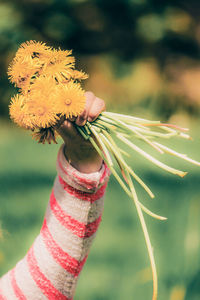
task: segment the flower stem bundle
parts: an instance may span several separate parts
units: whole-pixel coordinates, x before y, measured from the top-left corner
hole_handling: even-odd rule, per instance
[[[56,127],[67,118],[76,117],[83,111],[85,104],[85,100],[84,91],[81,87],[79,81],[88,77],[85,73],[75,70],[75,59],[71,55],[71,51],[56,50],[49,47],[42,43],[32,41],[22,44],[9,68],[8,74],[10,79],[19,89],[19,93],[11,99],[10,110],[11,118],[21,127],[32,130],[36,139],[43,144],[46,140],[49,143],[56,142],[55,133]],[[155,165],[168,172],[183,177],[188,173],[167,165],[147,152],[136,144],[138,140],[142,141],[150,146],[161,155],[166,153],[194,164],[200,167],[200,163],[162,144],[159,140],[175,137],[190,139],[186,129],[177,126],[116,113],[108,112],[102,112],[98,118],[92,123],[87,122],[83,127],[75,125],[77,129],[84,139],[89,140],[93,146],[106,163],[114,176],[124,191],[134,202],[144,235],[151,266],[153,279],[153,300],[157,300],[157,274],[155,260],[149,235],[143,213],[147,214],[154,218],[161,220],[166,220],[166,218],[156,214],[143,205],[137,196],[135,188],[135,182],[139,183],[149,196],[153,199],[154,195],[150,189],[129,165],[126,158],[130,154],[125,151],[128,146],[135,153],[140,155]]]
[[[166,220],[166,218],[156,214],[143,205],[139,200],[134,186],[135,182],[139,183],[141,186],[151,198],[154,198],[154,194],[150,189],[128,164],[126,161],[126,157],[130,155],[126,151],[127,146],[132,150],[148,160],[160,168],[170,173],[183,177],[188,173],[174,168],[165,164],[151,155],[136,144],[138,140],[141,140],[152,147],[157,152],[162,155],[166,153],[182,159],[200,167],[200,163],[190,158],[185,154],[181,154],[162,144],[157,142],[156,140],[167,139],[174,137],[178,137],[186,139],[190,139],[190,137],[187,133],[188,129],[178,127],[174,125],[162,123],[158,121],[152,121],[131,116],[108,112],[102,112],[98,119],[91,123],[87,122],[85,126],[81,127],[77,127],[77,129],[84,138],[89,140],[108,165],[113,175],[127,195],[133,200],[142,228],[146,244],[151,265],[153,280],[153,294],[152,299],[157,300],[157,289],[158,287],[156,266],[154,256],[150,239],[143,213],[145,213],[156,219],[162,220]],[[116,162],[119,168],[115,167],[114,162]]]

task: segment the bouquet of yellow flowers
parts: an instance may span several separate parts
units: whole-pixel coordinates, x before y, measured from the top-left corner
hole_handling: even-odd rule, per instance
[[[24,128],[32,130],[34,132],[33,136],[40,142],[44,143],[46,141],[49,143],[56,142],[55,135],[55,126],[61,120],[74,116],[78,116],[84,108],[85,102],[84,90],[81,87],[79,81],[88,77],[85,73],[75,70],[75,59],[71,55],[72,51],[65,51],[52,49],[43,43],[31,41],[22,44],[18,50],[14,59],[9,67],[8,74],[11,82],[20,89],[19,93],[11,99],[10,110],[10,114],[15,123]]]
[[[22,44],[18,50],[14,59],[9,67],[8,74],[11,82],[15,84],[19,89],[19,93],[11,99],[10,110],[10,116],[18,125],[26,129],[33,131],[33,137],[41,143],[50,142],[56,143],[55,131],[56,127],[66,119],[77,116],[83,111],[85,104],[84,90],[81,88],[80,81],[88,77],[84,72],[75,70],[75,60],[70,51],[66,51],[53,49],[40,42],[31,41]],[[159,121],[153,121],[126,115],[109,112],[102,112],[100,116],[92,123],[87,122],[84,126],[80,127],[75,125],[77,129],[85,139],[90,141],[96,150],[104,159],[114,176],[128,196],[133,200],[141,223],[150,260],[153,278],[153,300],[157,300],[157,276],[155,260],[148,232],[143,213],[144,212],[153,217],[162,220],[167,219],[152,212],[139,201],[133,182],[138,182],[152,199],[154,195],[150,189],[128,164],[125,157],[129,155],[122,145],[129,148],[154,164],[168,172],[184,177],[187,173],[169,166],[154,157],[137,145],[137,140],[140,140],[152,147],[156,151],[163,155],[165,153],[170,154],[194,164],[200,166],[200,163],[190,158],[185,154],[181,154],[157,141],[163,139],[168,139],[172,137],[191,139],[187,133],[188,129],[178,127],[174,125],[162,123]]]

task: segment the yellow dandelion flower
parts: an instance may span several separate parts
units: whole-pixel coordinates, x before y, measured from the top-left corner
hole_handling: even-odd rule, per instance
[[[58,50],[54,49],[53,48],[52,53],[56,61],[62,61],[66,59],[67,57],[69,58],[71,62],[75,62],[75,59],[72,55],[71,57],[72,51],[73,50],[62,50],[59,48]]]
[[[60,61],[58,62],[52,63],[46,66],[41,70],[40,74],[42,75],[49,76],[53,78],[58,82],[61,82],[66,79],[70,79],[72,75],[73,71],[74,65],[75,64],[71,63],[66,64],[66,61]]]
[[[88,78],[88,75],[85,73],[81,71],[75,70],[73,70],[72,77],[72,79],[77,80],[79,81],[84,80]]]
[[[53,64],[59,62],[64,61],[67,63],[65,64],[73,63],[74,65],[75,59],[73,56],[69,56],[72,54],[72,50],[68,50],[64,51],[59,49],[58,50],[54,49],[52,49],[47,52],[43,53],[40,58],[44,63],[48,65],[49,64]]]
[[[86,101],[85,97],[84,92],[81,87],[80,84],[75,83],[71,81],[67,84],[60,84],[58,85],[55,93],[56,105],[56,110],[61,114],[66,116],[66,118],[74,116],[78,116],[83,110],[85,106],[85,101]]]
[[[28,101],[27,102],[27,109],[30,115],[33,117],[34,121],[34,126],[38,128],[45,128],[53,126],[56,124],[59,118],[57,114],[56,113],[55,102],[50,99],[48,99],[44,97],[40,98],[35,95]]]
[[[28,57],[35,58],[39,58],[41,54],[43,54],[51,48],[45,45],[47,44],[41,42],[37,42],[32,40],[21,44],[16,54],[16,59],[18,59],[22,57]]]
[[[53,61],[52,62],[56,64],[60,62],[63,62],[64,66],[65,64],[65,69],[74,69],[75,65],[75,58],[74,56],[70,56],[70,53],[71,55],[72,51],[66,51],[58,50],[54,49],[52,52],[53,57]]]
[[[60,82],[67,79],[69,80],[71,78],[72,72],[75,66],[75,58],[72,56],[70,56],[72,52],[71,50],[67,51],[52,49],[49,53],[48,55],[42,55],[40,59],[43,63],[43,67],[40,71],[40,75],[43,75],[50,76],[54,78],[58,81]]]
[[[73,52],[71,51],[65,51],[53,49],[48,51],[47,51],[40,56],[40,63],[44,64],[43,65],[43,68],[41,69],[40,74],[45,75],[45,74],[49,75],[49,74],[54,77],[56,72],[58,78],[61,75],[59,74],[63,69],[64,73],[66,70],[73,69],[75,65],[75,58],[72,56],[68,56]],[[59,72],[58,73],[59,68],[61,68]]]
[[[11,98],[11,103],[9,106],[9,110],[10,116],[16,124],[17,124],[21,127],[25,128],[26,129],[33,129],[34,127],[31,121],[32,121],[29,115],[28,115],[25,98],[23,95],[19,94],[18,94]]]
[[[35,72],[36,74],[40,68],[41,67],[37,64],[33,64],[31,60],[30,59],[28,60],[13,60],[8,69],[8,74],[10,81],[16,85],[18,87],[19,87],[23,86],[25,81],[30,80],[32,76],[34,76]]]
[[[43,100],[46,101],[50,98],[52,98],[54,92],[56,87],[57,83],[53,78],[48,76],[49,77],[43,76],[42,75],[40,76],[34,80],[35,81],[31,84],[30,91],[30,97],[33,98],[40,98],[42,102]]]
[[[53,53],[53,49],[48,49],[44,52],[40,53],[40,55],[38,56],[41,64],[44,66],[50,64],[53,58],[52,59],[53,54],[51,53]],[[35,58],[34,59],[35,61]]]

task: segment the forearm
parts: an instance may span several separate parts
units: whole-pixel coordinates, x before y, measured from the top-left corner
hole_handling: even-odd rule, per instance
[[[90,174],[82,174],[76,170],[67,163],[61,150],[59,153],[57,164],[58,173],[50,199],[41,231],[25,258],[18,263],[16,267],[2,278],[0,282],[0,287],[5,299],[51,299],[72,299],[79,274],[86,260],[93,238],[100,222],[103,208],[103,197],[109,173],[105,165],[103,165],[100,171]]]

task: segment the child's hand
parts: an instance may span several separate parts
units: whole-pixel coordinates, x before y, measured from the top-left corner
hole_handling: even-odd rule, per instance
[[[74,167],[81,172],[85,173],[89,173],[98,171],[101,167],[102,163],[102,158],[98,154],[94,148],[89,141],[84,140],[84,139],[78,132],[73,124],[74,121],[78,126],[83,126],[87,120],[90,122],[94,121],[105,108],[105,103],[102,99],[98,98],[91,92],[85,92],[86,99],[86,103],[84,111],[77,118],[70,121],[66,120],[57,130],[63,139],[65,144],[65,148],[64,149],[66,158],[70,163]]]

